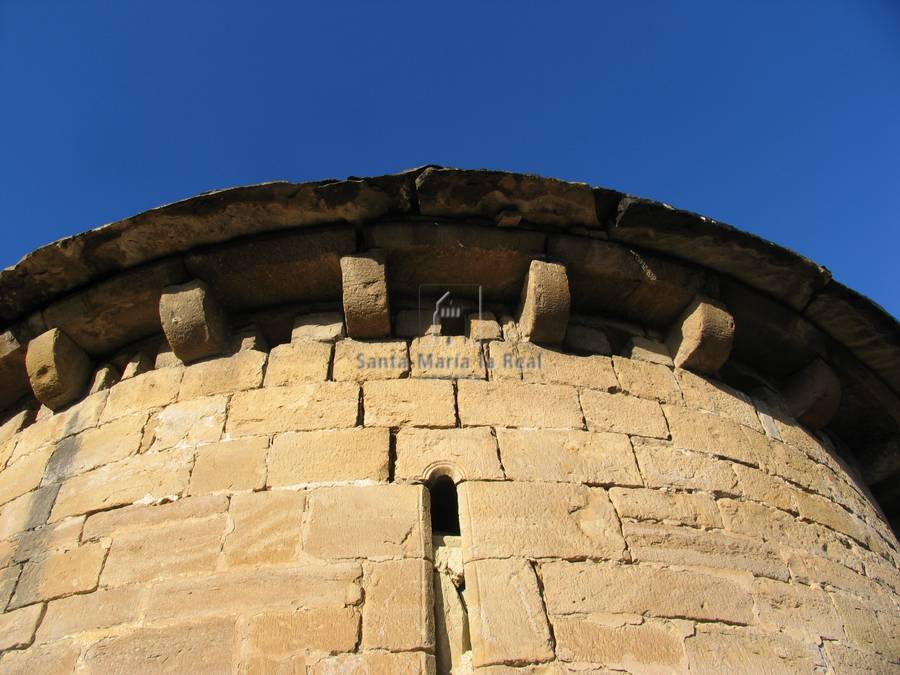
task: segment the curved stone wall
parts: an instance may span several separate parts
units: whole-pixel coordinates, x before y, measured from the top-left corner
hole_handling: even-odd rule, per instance
[[[895,320],[808,260],[709,219],[603,189],[531,176],[428,168],[382,178],[254,186],[204,195],[49,245],[0,275],[0,673],[98,672],[385,673],[669,672],[900,672],[900,546],[888,522],[900,515],[900,333]]]

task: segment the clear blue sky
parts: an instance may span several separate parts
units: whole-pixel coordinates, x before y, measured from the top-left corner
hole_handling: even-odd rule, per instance
[[[256,2],[0,0],[0,157],[0,267],[12,264],[28,251],[55,239],[211,189],[278,179],[299,180],[388,173],[423,164],[526,171],[607,186],[701,212],[790,247],[829,267],[837,278],[900,315],[897,272],[900,249],[900,2],[889,0],[646,2]]]

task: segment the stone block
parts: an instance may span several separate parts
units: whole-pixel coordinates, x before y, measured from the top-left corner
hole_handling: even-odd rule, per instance
[[[148,664],[152,664],[157,672],[196,672],[216,673],[233,672],[233,655],[237,637],[234,618],[218,618],[205,621],[161,627],[142,627],[126,633],[105,638],[91,645],[83,655],[84,666],[90,672],[127,673],[148,672]]]
[[[762,429],[754,404],[749,396],[731,387],[706,376],[698,375],[684,369],[676,369],[675,371],[686,405],[692,408],[710,412],[757,431]]]
[[[686,638],[685,647],[691,672],[714,673],[730,672],[809,673],[821,670],[823,663],[816,644],[804,643],[778,633],[765,633],[749,629],[714,625],[698,625],[694,635]]]
[[[760,625],[771,631],[783,631],[802,641],[818,642],[822,638],[842,641],[844,635],[841,621],[827,593],[820,588],[797,583],[789,584],[763,578],[756,578],[753,582],[752,591]]]
[[[770,451],[770,444],[764,435],[748,429],[716,415],[696,411],[682,406],[664,405],[663,409],[671,431],[673,443],[676,447],[693,450],[724,457],[748,464],[761,465]]]
[[[49,602],[45,616],[41,623],[37,636],[37,643],[48,642],[64,638],[88,631],[94,631],[137,621],[140,615],[141,586],[125,586],[111,589],[100,588],[91,593],[74,595]]]
[[[526,340],[541,344],[561,344],[564,340],[569,319],[570,301],[569,285],[565,266],[533,259],[530,265],[523,287],[517,318],[518,327]]]
[[[737,476],[739,491],[745,498],[784,510],[796,512],[797,507],[796,500],[798,490],[790,484],[779,478],[768,474],[762,471],[739,464],[734,464],[732,467]]]
[[[623,348],[622,355],[629,359],[659,364],[667,366],[673,366],[674,362],[665,343],[640,336],[631,336]]]
[[[715,502],[711,497],[699,493],[683,494],[651,489],[634,489],[612,488],[609,493],[619,517],[637,520],[648,520],[679,524],[693,527],[714,528],[722,528],[722,522]]]
[[[746,537],[731,535],[715,531],[702,531],[691,528],[624,522],[622,527],[632,558],[637,561],[657,562],[661,563],[748,571],[756,575],[787,581],[790,575],[777,547]]]
[[[467,328],[467,337],[472,340],[483,341],[497,340],[501,339],[501,331],[500,326],[494,314],[490,312],[483,312],[479,315],[478,313],[469,314]]]
[[[90,515],[85,522],[82,540],[87,541],[104,537],[112,537],[121,532],[142,531],[149,527],[173,524],[192,518],[204,518],[217,514],[225,513],[228,509],[228,499],[225,495],[213,496],[190,497],[155,505],[135,505],[108,511],[103,511]]]
[[[150,408],[166,406],[176,400],[181,382],[183,371],[177,368],[166,368],[145,373],[119,383],[109,390],[107,402],[100,421],[106,422],[131,413],[142,412]]]
[[[603,355],[610,355],[612,351],[611,347],[606,335],[603,331],[593,327],[578,324],[570,323],[567,329],[564,344],[566,349],[574,352]]]
[[[196,495],[225,491],[261,490],[266,484],[266,460],[268,449],[268,439],[264,437],[249,437],[205,445],[198,449],[189,485],[189,494]]]
[[[492,341],[487,344],[488,361],[488,378],[493,381],[500,380],[522,380],[522,364],[518,356],[517,345],[511,342],[503,341]]]
[[[340,607],[324,607],[305,610],[285,610],[259,613],[249,620],[249,639],[251,650],[268,658],[301,655],[308,651],[330,654],[352,651],[356,645],[360,620],[358,611],[352,608]]]
[[[90,377],[93,371],[93,365],[89,356],[66,334],[58,328],[54,328],[29,341],[25,357],[25,363],[32,390],[39,401],[53,410],[58,410],[72,403],[85,394]]]
[[[285,387],[274,387],[236,393],[232,398],[226,429],[233,436],[258,435],[282,432],[352,427],[356,424],[358,415],[359,387],[354,383],[323,382],[303,384]]]
[[[425,556],[430,536],[429,514],[425,504],[425,488],[418,485],[391,485],[320,488],[310,493],[303,542],[303,552],[322,558],[358,558],[381,559],[409,557],[420,558]],[[334,532],[341,532],[342,536],[336,537]],[[360,518],[358,514],[365,514],[365,518]]]
[[[466,591],[469,608],[473,654],[473,664],[477,667],[503,663],[537,663],[553,660],[554,654],[549,628],[535,573],[528,561],[516,559],[500,560],[476,560],[466,564]]]
[[[0,609],[5,610],[15,588],[21,569],[20,565],[7,566],[13,557],[11,549],[15,546],[14,542],[9,542],[1,547],[0,550],[9,549],[9,553],[0,553],[3,559],[4,567],[0,569]]]
[[[541,564],[541,575],[544,586],[544,598],[550,615],[619,614],[633,614],[663,618],[678,618],[741,624],[748,624],[754,621],[753,602],[746,586],[733,578],[689,570],[676,570],[648,565],[614,565],[589,562],[555,562]]]
[[[690,370],[705,373],[716,373],[725,363],[730,355],[735,333],[735,319],[722,304],[710,299],[697,296],[685,309],[669,330],[666,341],[676,366]]]
[[[592,485],[641,485],[642,481],[628,437],[620,434],[573,431],[498,429],[496,433],[506,475],[509,479],[517,481],[551,481],[581,483]]]
[[[874,594],[882,593],[883,589],[873,580],[839,563],[800,551],[787,550],[784,556],[792,578],[798,582],[810,585],[817,584],[832,588],[848,591],[862,597],[870,597]]]
[[[665,403],[679,403],[681,399],[681,393],[671,369],[660,364],[614,356],[612,360],[621,388],[624,392],[641,398],[652,399]]]
[[[462,380],[457,383],[459,417],[463,426],[489,426],[567,428],[583,428],[583,420],[578,400],[578,392],[574,387],[557,385],[523,384],[508,381],[482,382]]]
[[[53,447],[45,447],[17,460],[14,455],[5,469],[0,472],[0,505],[4,504],[33,490],[39,486],[45,471],[47,463],[53,451]]]
[[[227,535],[223,551],[229,565],[268,564],[284,563],[296,560],[300,546],[301,522],[306,501],[306,494],[300,492],[284,491],[269,491],[236,495],[231,499],[230,512],[233,528]]]
[[[124,459],[136,453],[140,449],[143,431],[147,418],[146,413],[138,413],[121,417],[102,425],[65,438],[58,442],[47,464],[43,480],[45,484],[60,481],[103,465]]]
[[[857,649],[848,645],[832,641],[826,641],[823,646],[828,663],[834,672],[859,673],[890,673],[896,670],[896,662],[866,651]]]
[[[180,400],[184,400],[257,388],[262,386],[267,359],[266,354],[252,350],[248,350],[232,355],[199,362],[184,369],[184,378],[178,396]]]
[[[531,558],[552,557],[587,557],[619,560],[624,553],[625,545],[620,533],[619,522],[605,490],[577,485],[543,483],[487,482],[470,481],[459,485],[460,512],[465,515],[466,523],[463,527],[463,545],[467,560],[515,556]]]
[[[91,380],[91,384],[89,388],[89,394],[93,394],[110,388],[116,384],[121,379],[121,375],[118,369],[113,364],[102,364],[95,372]]]
[[[230,339],[225,312],[206,283],[199,280],[194,280],[185,284],[167,287],[163,290],[159,300],[159,314],[164,334],[175,355],[184,363],[219,354],[225,351],[228,346]]]
[[[618,382],[614,373],[611,360],[606,356],[596,355],[581,356],[568,354],[529,343],[519,343],[516,347],[524,382],[555,384],[563,384],[605,391],[611,391],[618,388]]]
[[[337,381],[354,381],[361,382],[367,380],[398,379],[407,375],[411,369],[407,343],[401,340],[383,341],[361,341],[346,339],[336,342],[333,370],[333,379]]]
[[[45,558],[51,553],[72,549],[78,545],[84,520],[83,518],[70,518],[61,522],[39,527],[22,533],[0,544],[0,566],[12,562],[25,562]]]
[[[842,388],[841,382],[833,370],[822,359],[817,358],[802,369],[790,376],[782,387],[781,394],[791,415],[809,428],[820,429],[830,422],[837,412],[841,402]]]
[[[411,377],[424,378],[456,379],[460,378],[486,379],[486,365],[481,345],[478,341],[462,336],[428,336],[413,339],[410,346]]]
[[[46,523],[58,490],[58,486],[50,485],[26,493],[6,503],[0,510],[0,540],[6,539],[24,531],[32,529]]]
[[[624,670],[628,672],[687,672],[682,641],[688,631],[683,624],[659,621],[631,620],[592,615],[587,617],[558,617],[553,620],[554,631],[559,659],[565,662],[586,662],[601,663],[617,671]]]
[[[463,480],[503,480],[504,476],[497,452],[497,443],[489,428],[443,429],[425,429],[405,428],[397,433],[396,446],[395,481],[424,481],[437,474],[449,475],[457,482]]]
[[[228,398],[223,395],[184,400],[171,404],[151,417],[144,433],[143,445],[145,450],[159,451],[174,447],[184,447],[216,442],[221,437],[225,422]]]
[[[104,391],[88,396],[83,400],[64,411],[47,416],[39,417],[37,421],[23,428],[18,434],[18,441],[9,461],[10,464],[27,455],[67,436],[97,425],[107,400],[108,392]]]
[[[19,649],[27,646],[32,642],[37,626],[41,619],[43,611],[43,605],[34,605],[0,614],[0,650]],[[5,656],[3,662],[4,670],[6,663]]]
[[[407,559],[370,564],[364,578],[365,600],[363,612],[361,649],[384,649],[395,652],[421,650],[434,651],[434,620],[433,613],[434,601],[432,583],[432,564],[426,560]]]
[[[346,654],[324,659],[310,666],[309,675],[333,675],[337,673],[352,675],[393,675],[400,673],[411,675],[433,675],[435,671],[434,657],[423,652],[408,652],[400,653],[378,652],[369,652],[360,654]]]
[[[389,336],[391,332],[390,316],[384,257],[381,253],[373,251],[363,255],[348,256],[342,257],[340,261],[343,289],[343,306],[348,335],[353,338],[376,338]]]
[[[0,409],[4,409],[26,395],[31,391],[27,370],[25,364],[25,336],[16,336],[16,331],[8,330],[0,332]]]
[[[390,435],[388,428],[352,428],[330,431],[295,432],[276,435],[269,452],[267,485],[277,487],[325,482],[370,480],[384,482],[388,480]]]
[[[432,381],[420,379],[404,379],[400,380],[368,381],[363,384],[363,402],[366,426],[396,427],[411,426],[442,427],[456,427],[456,418],[453,383],[446,381]]]
[[[35,603],[93,590],[97,587],[99,575],[107,551],[106,546],[100,543],[81,545],[73,550],[52,553],[42,560],[29,562],[24,565],[15,593],[9,605],[11,609]]]
[[[150,501],[181,494],[187,486],[193,454],[190,450],[174,450],[163,453],[131,457],[112,464],[108,464],[70,479],[61,487],[51,515],[51,522],[65,517],[133,503],[142,500]]]
[[[10,651],[5,654],[2,661],[2,668],[4,675],[32,675],[37,672],[46,675],[67,675],[75,671],[77,661],[81,650],[79,646],[70,641],[58,641],[53,643],[33,646],[25,650]]]
[[[306,314],[295,317],[291,334],[291,342],[309,340],[325,342],[335,342],[344,337],[344,322],[343,315],[338,312],[321,312],[317,313]]]
[[[601,431],[657,438],[667,438],[669,434],[665,419],[658,402],[620,394],[610,394],[598,391],[582,391],[580,398],[588,428],[594,431]]]
[[[328,376],[332,350],[332,345],[328,343],[310,340],[302,340],[274,347],[270,352],[265,377],[265,387],[291,385],[301,382],[319,382],[327,380]]]

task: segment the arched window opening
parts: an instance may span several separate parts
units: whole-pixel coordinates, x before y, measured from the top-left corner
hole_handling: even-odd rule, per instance
[[[429,488],[431,499],[431,522],[433,534],[453,535],[457,536],[461,534],[459,521],[457,488],[452,478],[446,475],[441,475],[430,481]]]

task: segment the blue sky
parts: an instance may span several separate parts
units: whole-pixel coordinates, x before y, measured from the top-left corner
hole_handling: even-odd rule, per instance
[[[127,2],[0,0],[0,268],[52,240],[214,188],[278,179],[299,180],[388,173],[423,164],[526,171],[607,186],[701,212],[790,247],[829,267],[837,278],[900,315],[897,270],[900,247],[900,4],[892,0],[710,2],[229,2]]]

